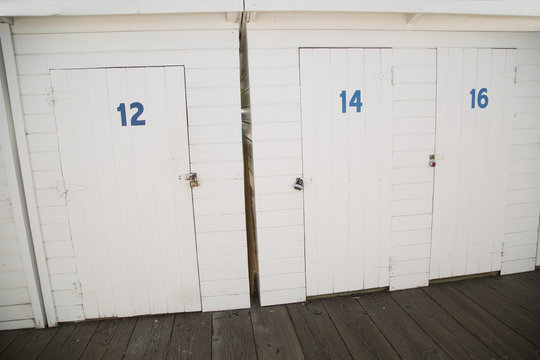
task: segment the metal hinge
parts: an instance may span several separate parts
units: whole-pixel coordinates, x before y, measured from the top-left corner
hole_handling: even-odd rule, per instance
[[[73,282],[73,291],[75,295],[81,298],[82,298],[82,286],[81,282],[77,280]]]
[[[499,73],[499,76],[501,76],[505,78],[513,78],[515,84],[516,82],[517,84],[517,66],[515,66],[513,71],[507,72]]]
[[[54,91],[52,87],[48,87],[50,88],[47,88],[47,93],[46,98],[47,96],[47,101],[51,107],[55,105],[55,102]]]
[[[73,98],[77,95],[75,93],[61,92],[56,91],[51,87],[50,87],[46,89],[46,97],[48,102],[50,106],[54,106],[57,101],[60,101],[72,98]]]
[[[383,80],[391,80],[393,86],[394,72],[394,67],[392,67],[392,70],[388,72],[382,72],[375,74],[375,78]]]
[[[395,262],[395,257],[391,256],[389,258],[389,262],[388,266],[389,270],[389,274],[390,276],[394,275],[393,270],[393,269]]]
[[[83,186],[78,186],[66,185],[66,183],[64,179],[59,179],[61,180],[57,180],[57,192],[58,196],[65,197],[66,197],[68,192],[79,191],[85,190],[87,188]]]

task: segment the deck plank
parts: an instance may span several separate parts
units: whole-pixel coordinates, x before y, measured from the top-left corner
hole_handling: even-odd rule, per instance
[[[5,350],[10,343],[18,336],[24,331],[22,330],[8,330],[6,331],[1,331],[0,334],[0,353]]]
[[[136,322],[136,318],[120,318],[118,319],[109,319],[100,321],[100,322],[82,355],[80,360],[90,360],[120,358],[122,357]]]
[[[233,311],[225,311],[213,313],[213,322],[212,351],[212,359],[256,359],[257,357],[253,335],[253,331],[250,318],[249,310],[237,310]]]
[[[88,322],[72,323],[61,326],[58,331],[38,359],[79,359],[98,325],[98,321],[86,321]]]
[[[42,353],[58,331],[58,328],[49,328],[45,329],[29,329],[25,330],[10,343],[0,355],[0,359],[35,360]]]
[[[259,360],[274,359],[282,359],[299,360],[304,359],[300,344],[297,337],[291,320],[285,307],[281,306],[261,307],[258,306],[251,309],[251,316],[253,327],[255,341]]]
[[[170,340],[174,318],[172,313],[167,315],[151,316],[145,316],[138,319],[126,349],[125,354],[125,359],[162,359],[166,358],[168,346]]]
[[[167,359],[211,359],[212,341],[212,313],[187,313],[185,314],[176,314],[168,350]]]
[[[323,300],[323,304],[352,355],[356,359],[400,359],[399,355],[397,354],[360,304],[353,297],[339,297],[341,298]]]
[[[329,316],[320,300],[316,300],[305,303],[286,305],[290,315],[301,346],[306,359],[352,359],[351,355]]]
[[[375,323],[402,358],[407,359],[422,359],[426,358],[443,359],[449,359],[445,352],[410,318],[390,296],[388,293],[376,293],[359,296],[357,299],[359,302],[368,313]]]
[[[423,289],[423,291],[435,301],[451,315],[457,321],[472,334],[484,343],[498,355],[497,358],[537,358],[540,354],[540,349],[531,344],[473,301],[456,289],[448,284],[437,284]]]
[[[537,271],[507,275],[503,276],[510,279],[511,279],[524,285],[530,289],[537,294],[540,295],[540,270]]]
[[[486,284],[532,313],[540,317],[540,297],[534,290],[508,277],[503,276],[485,280]]]
[[[453,283],[452,286],[454,287],[500,320],[513,330],[524,337],[536,346],[540,346],[540,318],[528,311],[518,306],[514,302],[490,287],[481,279],[474,279]]]
[[[422,289],[411,289],[411,290],[392,292],[391,296],[412,319],[433,339],[451,358],[458,359],[488,359],[496,357],[496,353],[488,348],[480,341],[471,334],[457,322],[442,308],[423,292]]]

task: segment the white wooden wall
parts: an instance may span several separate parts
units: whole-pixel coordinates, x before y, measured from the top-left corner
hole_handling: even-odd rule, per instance
[[[436,75],[436,49],[393,49],[393,81],[392,168],[392,209],[390,263],[390,290],[394,290],[427,285],[429,273],[433,192],[433,169],[427,166],[429,162],[429,156],[433,151],[435,143]]]
[[[100,15],[123,14],[145,14],[168,13],[182,13],[237,12],[243,10],[243,0],[209,0],[201,1],[179,0],[139,0],[135,1],[129,0],[94,0],[90,2],[85,0],[53,0],[47,1],[25,0],[3,0],[0,4],[0,13],[4,16],[36,16],[59,15]]]
[[[203,311],[247,307],[250,303],[248,282],[240,117],[240,86],[237,24],[225,22],[225,17],[203,16],[178,15],[159,17],[154,16],[91,18],[17,18],[12,28],[19,79],[25,130],[27,137],[32,179],[25,179],[34,189],[27,189],[27,196],[37,202],[40,226],[32,229],[35,242],[44,247],[48,274],[41,274],[45,282],[50,282],[58,321],[82,320],[81,298],[77,294],[77,276],[64,198],[57,195],[56,181],[61,178],[60,161],[53,108],[49,91],[51,86],[49,70],[67,68],[184,65],[186,70],[186,86],[192,171],[198,172],[201,187],[193,189],[195,220]]]
[[[4,56],[0,55],[0,330],[16,328],[35,327],[41,328],[45,326],[45,320],[34,259],[33,251],[24,202],[24,195],[17,152],[17,144],[15,138],[10,99],[5,68]],[[3,52],[10,49],[11,44],[2,39],[2,48]],[[0,33],[4,34],[8,29],[7,25],[0,25]]]
[[[540,206],[540,61],[540,49],[518,49],[515,85],[515,110],[511,136],[512,142],[510,174],[507,198],[508,205],[503,248],[501,274],[534,270],[535,265],[540,265],[540,256],[537,256]]]
[[[25,274],[23,260],[19,243],[11,200],[11,196],[7,178],[7,170],[4,164],[4,149],[0,149],[0,330],[14,328],[35,327],[34,317]]]
[[[328,17],[293,16],[269,14],[247,24],[248,50],[250,81],[256,217],[259,261],[266,265],[259,268],[260,293],[262,305],[300,301],[305,298],[304,231],[303,201],[301,194],[293,189],[295,177],[302,176],[300,93],[298,47],[375,47],[410,48],[469,47],[517,48],[518,58],[526,56],[532,62],[540,42],[539,32],[519,33],[459,32],[459,30],[475,30],[475,23],[467,22],[453,32],[445,32],[419,31],[381,31],[377,29],[408,28],[403,19],[392,19],[382,16],[379,24],[373,18],[369,25],[370,30],[354,30],[358,25],[353,18]],[[418,93],[419,106],[409,109],[413,113],[424,110],[428,121],[425,128],[417,130],[422,144],[407,143],[403,132],[414,131],[414,127],[394,128],[393,144],[395,160],[393,179],[394,189],[392,199],[394,217],[392,222],[394,253],[402,257],[395,259],[393,289],[427,285],[429,271],[429,249],[431,225],[431,193],[433,177],[432,169],[426,166],[428,158],[421,164],[407,163],[404,156],[400,167],[400,149],[412,151],[414,146],[421,146],[417,150],[429,155],[428,150],[434,146],[434,128],[435,102],[432,95]],[[412,241],[398,238],[405,229],[416,233]],[[538,133],[534,130],[526,133],[527,141],[538,142]],[[417,190],[417,194],[401,192],[398,185],[406,185]],[[499,22],[499,28],[508,29],[519,22]],[[531,201],[530,214],[538,213],[537,202]],[[532,114],[527,126],[536,126],[538,118]],[[427,54],[425,59],[434,67],[435,55]],[[434,77],[425,80],[427,87],[435,85]],[[534,109],[538,103],[531,98],[528,109]],[[538,161],[535,157],[527,165],[537,167]],[[411,87],[417,86],[415,79],[409,79]],[[399,268],[400,262],[404,265],[414,258],[414,262]],[[400,111],[395,111],[395,120],[400,117]],[[526,75],[528,81],[538,75]],[[439,26],[444,27],[449,25],[443,21]],[[437,24],[431,24],[432,29],[437,30]],[[528,192],[537,194],[537,188]],[[536,250],[527,257],[535,256]],[[528,70],[534,72],[535,66]],[[532,90],[536,95],[538,88]]]

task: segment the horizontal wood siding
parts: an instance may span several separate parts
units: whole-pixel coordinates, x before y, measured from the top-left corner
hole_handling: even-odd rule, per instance
[[[302,176],[302,162],[299,71],[297,48],[285,49],[259,50],[249,37],[253,33],[248,32],[250,84],[255,197],[259,274],[260,300],[262,305],[266,305],[301,301],[305,299],[305,282],[303,216],[303,194],[293,189],[295,178]]]
[[[198,253],[201,276],[202,304],[205,311],[249,307],[246,235],[244,208],[240,114],[240,95],[238,48],[238,30],[223,18],[220,26],[216,26],[214,16],[198,17],[198,22],[190,22],[192,30],[178,22],[175,28],[169,17],[162,18],[169,28],[160,31],[160,17],[132,17],[110,19],[104,18],[58,18],[53,22],[43,18],[36,23],[17,19],[13,28],[15,49],[21,87],[23,110],[41,225],[51,283],[59,321],[79,320],[84,317],[79,294],[77,271],[74,260],[65,200],[57,195],[56,181],[61,178],[61,166],[57,141],[53,107],[51,102],[49,70],[74,68],[185,65],[186,89],[192,171],[197,172],[201,186],[193,190]],[[132,24],[142,31],[131,31]],[[64,94],[54,94],[61,99]]]
[[[433,169],[428,167],[429,155],[433,153],[435,144],[436,62],[436,51],[432,49],[393,49],[393,117],[392,132],[393,136],[392,217],[392,238],[390,252],[390,290],[395,290],[428,285],[431,233],[425,231],[426,225],[431,226],[433,195]],[[425,217],[426,222],[409,221],[419,217]]]
[[[300,266],[305,254],[290,251],[291,247],[304,242],[303,194],[293,190],[294,179],[303,174],[301,146],[302,139],[298,48],[305,47],[391,47],[396,51],[401,48],[433,49],[443,47],[530,48],[540,40],[539,33],[481,32],[471,33],[461,32],[455,23],[451,31],[394,31],[358,30],[358,22],[349,21],[339,25],[326,16],[302,15],[299,22],[293,21],[290,15],[262,14],[260,20],[247,24],[250,85],[256,216],[260,269],[261,301],[263,305],[300,301],[305,298],[305,286],[297,279],[304,269]],[[427,285],[431,231],[433,169],[427,166],[430,152],[434,148],[435,120],[435,64],[431,65],[431,70],[411,77],[407,70],[412,64],[404,58],[403,63],[398,63],[395,74],[394,95],[393,153],[392,194],[393,214],[391,227],[395,270],[395,289]],[[521,168],[524,176],[512,178],[511,184],[534,184],[524,191],[511,193],[517,197],[537,198],[536,179],[524,175],[531,169],[538,169],[537,148],[528,142],[521,148],[514,147],[514,153],[530,154],[513,162],[514,174]],[[530,200],[528,209],[534,214],[526,217],[518,216],[519,222],[508,225],[529,228],[530,237],[536,228],[531,219],[537,215],[538,200]],[[537,118],[532,115],[521,116],[521,126],[535,126]],[[538,58],[536,50],[518,50],[531,61]],[[535,99],[531,98],[530,102],[524,105],[529,113],[537,111]],[[533,71],[528,67],[518,66],[518,74],[526,76],[523,71]],[[538,95],[538,89],[529,87],[522,90]],[[534,134],[528,130],[524,136],[534,142]],[[281,283],[276,287],[273,278],[278,272]],[[429,54],[424,60],[433,62],[435,58]],[[437,30],[437,22],[427,27]],[[509,205],[509,211],[520,211]]]
[[[34,317],[23,263],[23,259],[19,245],[11,200],[10,190],[8,186],[6,167],[4,166],[3,149],[0,148],[0,330],[30,327],[35,327]]]
[[[507,199],[507,208],[504,241],[503,241],[501,274],[507,274],[534,270],[535,266],[540,264],[540,256],[537,256],[540,209],[540,76],[540,48],[534,49],[518,49],[514,93],[514,112],[511,137],[512,143],[510,158],[510,172]]]

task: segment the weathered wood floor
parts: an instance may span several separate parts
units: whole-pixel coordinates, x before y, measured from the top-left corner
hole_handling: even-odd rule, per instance
[[[540,359],[540,271],[516,275],[476,279],[436,285],[427,288],[393,292],[382,292],[355,296],[312,301],[308,303],[210,313],[177,314],[73,323],[43,330],[21,330],[0,332],[0,359],[263,359],[283,358],[290,359],[421,359],[425,358],[480,359]]]

